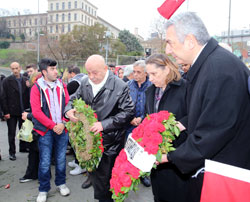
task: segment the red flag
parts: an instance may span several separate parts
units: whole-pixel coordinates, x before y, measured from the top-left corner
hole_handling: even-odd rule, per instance
[[[173,14],[185,0],[167,0],[157,9],[158,11],[164,18],[169,19]]]
[[[200,202],[214,202],[218,201],[219,202],[250,202],[250,170],[248,170],[229,165],[216,162],[208,160],[206,160],[205,165],[205,171],[203,184],[201,198]]]

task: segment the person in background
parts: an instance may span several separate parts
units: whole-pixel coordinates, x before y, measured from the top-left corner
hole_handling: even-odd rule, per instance
[[[11,70],[13,74],[4,79],[2,88],[3,90],[1,98],[4,117],[7,121],[8,131],[9,153],[9,160],[16,160],[16,147],[15,142],[16,130],[17,122],[20,130],[23,122],[22,118],[22,114],[24,110],[29,108],[29,89],[26,85],[26,78],[22,76],[21,72],[21,68],[20,64],[16,62],[12,62],[10,65]],[[28,152],[28,144],[20,139],[19,148],[19,152]]]
[[[29,87],[31,87],[30,80],[31,75],[35,75],[33,74],[38,72],[38,69],[36,65],[34,64],[30,64],[26,66],[26,71],[28,80],[26,81],[26,85]]]
[[[186,79],[188,70],[189,70],[191,65],[189,64],[181,64],[181,68],[183,72],[181,76],[182,76],[183,79]]]
[[[115,70],[115,65],[111,64],[109,66],[109,70],[115,74],[113,75],[116,75]]]
[[[55,164],[55,183],[58,190],[62,196],[67,196],[70,194],[70,190],[66,185],[66,152],[68,141],[68,134],[65,130],[63,115],[64,109],[69,100],[69,97],[66,85],[62,81],[57,78],[58,74],[57,65],[57,61],[45,58],[39,62],[39,68],[43,76],[37,80],[31,89],[30,100],[31,108],[33,117],[32,120],[34,126],[33,130],[41,136],[38,138],[39,154],[40,160],[38,169],[39,187],[39,193],[37,198],[37,202],[46,202],[48,193],[50,189],[51,170],[50,172],[52,151],[54,148]]]
[[[29,145],[28,163],[25,174],[21,179],[20,177],[19,181],[20,183],[24,183],[32,181],[38,179],[38,175],[39,159],[39,153],[38,142],[39,134],[32,130],[33,140]],[[36,80],[42,76],[41,72],[37,72],[35,71],[34,73],[30,75],[30,87],[32,87]],[[31,121],[32,121],[32,114],[30,109],[29,112],[26,111],[22,113],[22,119],[25,121],[27,119]]]
[[[163,110],[167,110],[175,115],[177,121],[181,121],[187,114],[186,103],[185,99],[186,95],[186,82],[182,79],[178,69],[178,66],[171,62],[167,55],[163,54],[155,54],[150,56],[146,60],[146,69],[150,80],[153,84],[147,89],[146,94],[146,101],[145,108],[146,114],[156,113]],[[176,167],[172,165],[166,164],[159,164],[156,169],[152,169],[151,174],[152,192],[153,190],[154,200],[156,202],[165,202],[169,201],[174,202],[182,202],[186,201],[186,199],[188,188],[188,182],[189,176],[182,175]],[[176,148],[184,142],[187,136],[184,130],[179,137],[173,142],[173,146]]]
[[[133,65],[127,65],[124,69],[124,75],[123,73],[124,78],[123,76],[123,81],[127,82],[128,81],[132,79],[133,79]]]
[[[123,79],[124,75],[123,77],[124,71],[123,67],[122,69],[121,67],[117,72],[118,77],[121,79]]]
[[[127,83],[129,88],[129,92],[135,106],[135,114],[132,120],[128,126],[126,132],[126,139],[131,132],[132,134],[132,130],[138,126],[142,121],[145,117],[145,105],[146,99],[145,92],[152,83],[149,80],[147,76],[146,69],[146,65],[144,60],[140,60],[131,65],[134,79],[128,81]],[[149,187],[151,186],[150,180],[148,176],[139,179],[141,180],[141,181],[144,186]],[[126,69],[125,67],[125,72],[123,73],[126,73]]]
[[[1,74],[0,77],[0,97],[2,97],[3,88],[2,90],[3,83],[3,80],[6,78],[5,75]],[[6,120],[4,118],[4,114],[3,113],[1,99],[0,100],[0,117],[1,121],[2,121]]]
[[[80,68],[76,66],[72,66],[68,68],[68,80],[67,89],[70,97],[73,93],[77,92],[76,91],[79,87],[81,83],[81,80],[85,77],[87,77],[87,75],[82,73],[80,73]],[[82,169],[79,165],[79,163],[77,159],[74,151],[72,151],[74,156],[75,157],[73,161],[69,162],[68,165],[69,167],[74,168],[74,169],[69,172],[72,175],[78,175],[86,171],[86,169]]]
[[[95,171],[90,174],[94,190],[94,198],[102,202],[112,202],[112,194],[110,191],[110,182],[112,169],[116,158],[123,147],[125,142],[125,126],[131,121],[134,114],[134,105],[130,96],[128,87],[125,82],[124,82],[113,74],[108,68],[103,57],[99,55],[92,55],[86,60],[85,67],[89,76],[83,79],[80,87],[75,94],[72,95],[68,104],[65,109],[65,117],[69,117],[70,121],[77,122],[78,120],[74,115],[76,110],[72,108],[72,103],[74,99],[81,98],[84,100],[87,105],[91,106],[94,111],[95,109],[98,119],[98,121],[94,123],[90,130],[96,134],[102,132],[104,151],[98,167]]]
[[[192,174],[195,176],[190,180],[190,189],[187,198],[189,201],[196,202],[200,201],[201,190],[203,181],[203,173],[199,172],[204,166],[205,159],[209,159],[215,161],[247,169],[250,169],[250,140],[249,136],[250,126],[250,97],[248,92],[247,83],[250,73],[243,62],[229,51],[221,47],[215,39],[210,36],[202,20],[194,12],[185,12],[174,16],[166,23],[166,54],[170,54],[175,58],[178,63],[190,64],[191,66],[187,74],[187,117],[185,126],[187,126],[188,134],[186,141],[167,155],[162,155],[162,163],[171,165],[177,167],[181,173]]]

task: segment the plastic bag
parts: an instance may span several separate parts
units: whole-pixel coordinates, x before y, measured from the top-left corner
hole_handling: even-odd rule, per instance
[[[32,142],[33,140],[32,134],[33,124],[30,120],[26,119],[22,125],[22,126],[17,135],[17,138],[26,142]]]

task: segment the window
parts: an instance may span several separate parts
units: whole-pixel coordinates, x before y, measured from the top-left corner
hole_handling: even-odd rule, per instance
[[[29,29],[29,35],[32,36],[32,31],[33,30]]]
[[[71,9],[71,2],[68,2],[68,9]]]
[[[29,22],[31,26],[32,24],[32,20],[30,18]]]
[[[8,21],[8,26],[11,26],[11,21]]]
[[[37,19],[35,17],[35,25],[37,25]]]
[[[44,24],[43,23],[43,19],[41,17],[40,21],[40,25]]]
[[[87,12],[87,5],[85,3],[85,9]]]
[[[71,21],[71,13],[68,13],[68,21]]]
[[[77,1],[74,2],[74,7],[77,8]]]
[[[59,20],[59,16],[60,15],[56,14],[56,22],[60,21]]]
[[[13,24],[14,22],[14,28],[16,25],[16,21],[14,19]]]
[[[64,33],[64,25],[62,25],[62,33]]]
[[[54,32],[53,31],[53,26],[50,26],[50,33]]]
[[[77,13],[75,13],[74,16],[74,20],[77,21]]]
[[[82,3],[82,9],[84,9],[84,3]]]
[[[64,22],[65,18],[64,12],[62,15],[62,22]]]
[[[88,25],[90,25],[90,18],[88,16]]]
[[[87,16],[85,14],[85,24],[87,24]]]
[[[53,3],[51,3],[50,5],[50,9],[52,12],[53,8]]]
[[[83,21],[83,15],[81,15],[81,21]]]
[[[90,13],[90,7],[88,7],[88,13]]]
[[[66,9],[65,8],[65,2],[62,2],[62,10]]]
[[[50,15],[50,22],[53,22],[53,15]]]
[[[68,24],[68,32],[72,31],[71,30],[71,26],[72,25]]]
[[[58,25],[56,25],[56,33],[58,33]]]
[[[56,10],[59,10],[59,3],[56,3]]]

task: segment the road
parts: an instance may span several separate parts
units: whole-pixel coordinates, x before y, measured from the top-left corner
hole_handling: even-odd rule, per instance
[[[8,150],[7,127],[6,122],[0,122],[0,146],[1,152],[3,159],[0,163],[0,202],[35,202],[38,192],[38,180],[26,183],[19,183],[18,179],[24,175],[26,169],[27,163],[27,153],[21,153],[17,152],[17,161],[10,161],[8,158]],[[63,197],[59,195],[56,190],[54,183],[54,166],[52,166],[52,178],[51,183],[52,187],[49,193],[47,202],[97,202],[93,198],[93,188],[91,187],[88,189],[82,189],[81,186],[82,182],[86,180],[86,176],[82,175],[74,176],[69,175],[70,168],[67,165],[67,185],[71,190],[71,194],[67,197]],[[131,192],[125,202],[152,202],[153,200],[152,192],[151,188],[147,188],[140,184],[139,189],[136,193]],[[67,163],[73,159],[73,156],[67,156]],[[10,188],[5,190],[5,185],[10,184]],[[16,140],[17,151],[19,151],[18,145],[18,140]]]

